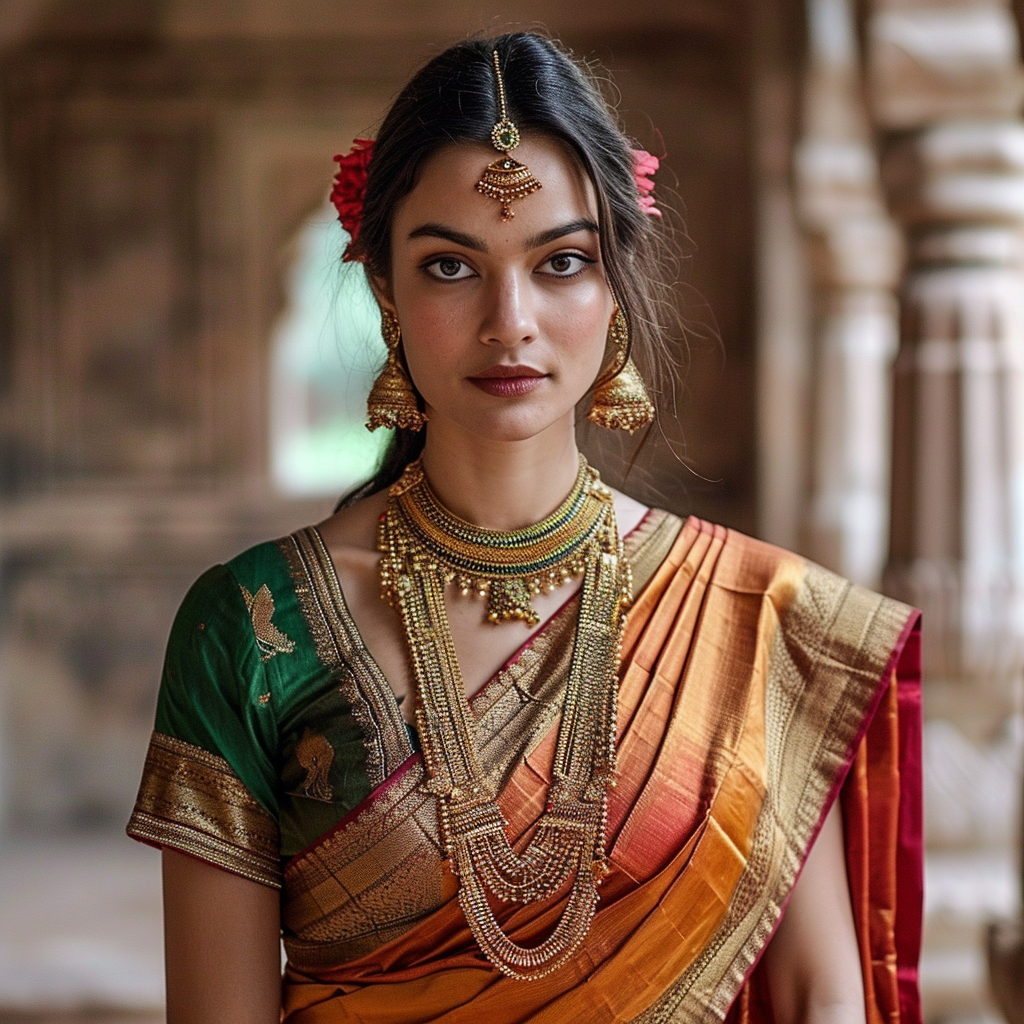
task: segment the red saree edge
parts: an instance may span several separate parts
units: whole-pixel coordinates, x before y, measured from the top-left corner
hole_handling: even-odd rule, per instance
[[[915,608],[909,616],[891,652],[853,742],[846,762],[837,774],[807,848],[808,853],[813,847],[828,815],[845,782],[860,747],[873,720],[895,669],[899,720],[900,813],[897,856],[898,900],[895,930],[900,1007],[900,1024],[922,1024],[918,971],[923,923],[923,795],[921,736],[921,613]],[[752,976],[781,922],[806,862],[806,855],[768,937],[745,974],[733,1004],[726,1016],[727,1024],[734,1023],[733,1009],[738,1006]]]
[[[922,1019],[918,967],[922,943],[924,879],[922,714],[921,617],[919,613],[912,617],[911,627],[896,666],[898,712],[900,795],[896,878],[899,897],[896,910],[895,933],[901,1024],[920,1024]]]

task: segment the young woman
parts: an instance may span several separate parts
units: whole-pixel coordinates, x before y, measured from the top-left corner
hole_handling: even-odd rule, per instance
[[[379,303],[389,359],[370,396],[370,423],[398,428],[377,476],[323,523],[253,549],[203,575],[185,599],[171,634],[154,735],[129,834],[164,848],[168,1018],[171,1022],[291,1022],[745,1021],[822,1024],[917,1022],[916,958],[920,909],[919,809],[916,752],[917,618],[911,609],[854,587],[803,559],[693,518],[684,521],[606,488],[575,446],[576,406],[585,401],[597,423],[634,430],[653,414],[630,351],[650,360],[658,345],[657,234],[650,180],[586,73],[552,42],[526,33],[454,46],[424,67],[397,98],[375,141],[344,160],[334,197]],[[289,961],[282,990],[279,954],[281,932]]]

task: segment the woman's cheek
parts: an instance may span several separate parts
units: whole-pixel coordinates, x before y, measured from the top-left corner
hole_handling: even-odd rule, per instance
[[[453,355],[448,343],[452,336],[450,331],[440,329],[411,335],[405,349],[406,360],[414,383],[425,399],[432,404],[442,399],[444,394],[452,392],[464,374],[460,372],[460,363]]]
[[[589,375],[593,378],[598,373],[604,361],[607,344],[607,335],[602,314],[591,309],[585,309],[575,318],[564,323],[559,331],[561,342],[560,347],[567,357],[583,376]]]

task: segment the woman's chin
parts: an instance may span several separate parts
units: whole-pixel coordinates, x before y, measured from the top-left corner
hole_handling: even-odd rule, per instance
[[[564,410],[555,410],[530,407],[527,402],[516,408],[509,408],[498,411],[487,411],[478,415],[467,415],[465,410],[452,418],[460,431],[489,442],[507,443],[524,442],[548,433],[553,437],[564,429],[573,430],[574,407]],[[431,423],[440,417],[436,410]]]

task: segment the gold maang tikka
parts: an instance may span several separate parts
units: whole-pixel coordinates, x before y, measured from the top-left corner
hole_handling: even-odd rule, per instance
[[[486,167],[482,176],[475,185],[477,192],[501,202],[501,221],[508,222],[515,216],[510,203],[524,198],[541,188],[542,184],[525,165],[512,158],[510,154],[521,142],[519,129],[508,116],[504,82],[501,74],[499,53],[495,49],[492,54],[499,105],[499,119],[492,128],[490,137],[493,145],[503,156]]]

